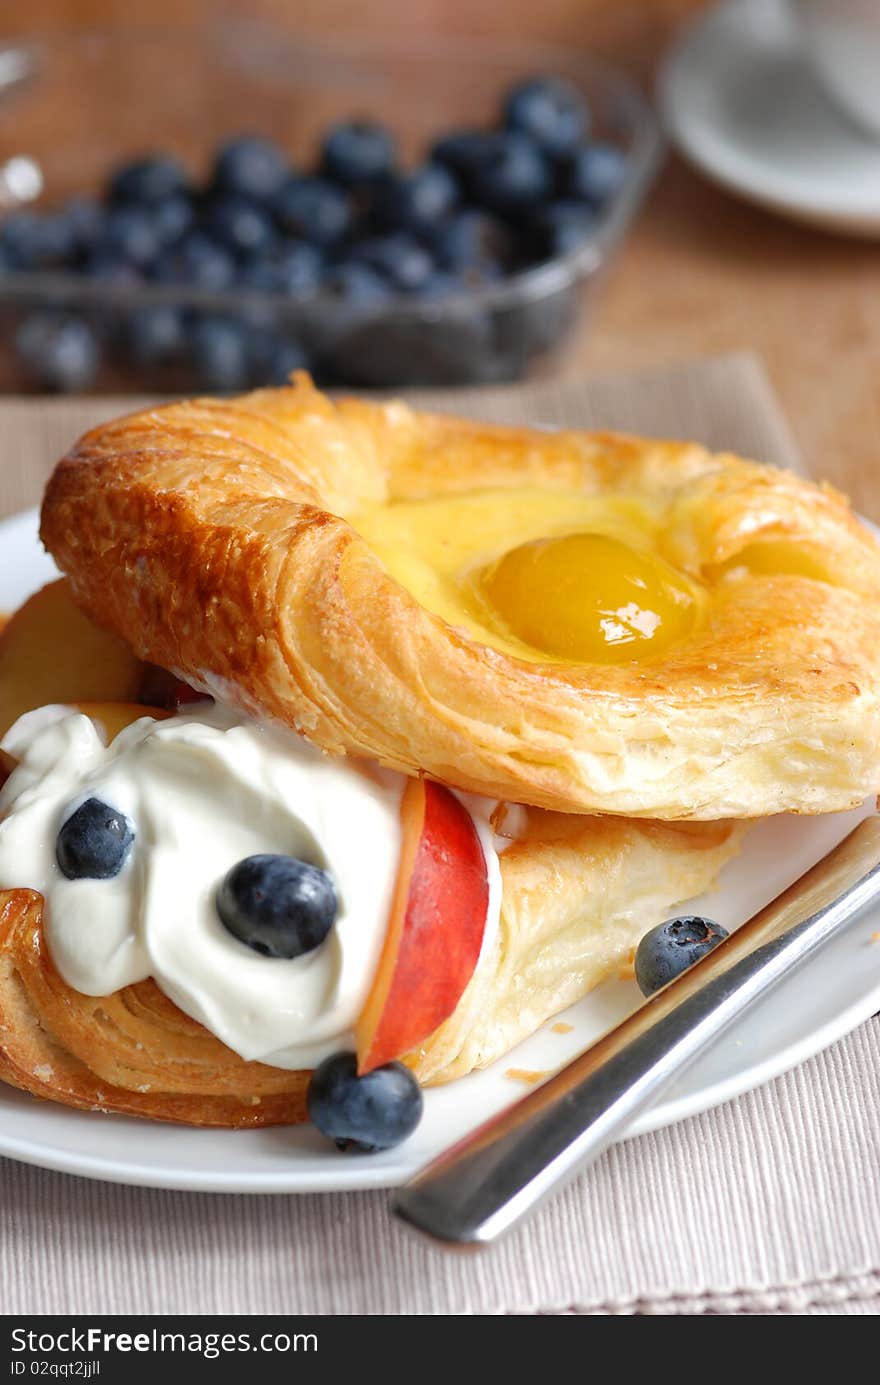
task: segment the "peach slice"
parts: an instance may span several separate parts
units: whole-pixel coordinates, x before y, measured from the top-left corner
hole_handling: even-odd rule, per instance
[[[59,579],[36,592],[14,613],[0,633],[0,736],[25,712],[50,703],[77,703],[81,701],[130,702],[136,698],[142,677],[142,665],[120,640],[92,623],[74,603],[66,579]]]
[[[365,1073],[405,1054],[434,1031],[452,1013],[472,976],[481,950],[489,900],[489,884],[484,850],[470,814],[449,790],[431,781],[412,779],[405,788],[401,808],[403,835],[400,862],[386,937],[373,985],[355,1029],[359,1073]]]

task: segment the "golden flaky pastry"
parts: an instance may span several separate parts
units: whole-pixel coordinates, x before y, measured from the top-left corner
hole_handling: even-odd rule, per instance
[[[484,954],[455,1012],[409,1061],[421,1082],[442,1082],[488,1063],[628,962],[641,933],[664,917],[675,902],[705,889],[736,849],[741,829],[731,824],[632,823],[616,819],[579,819],[532,810],[520,828],[522,835],[502,856],[502,910],[498,936]],[[0,891],[0,1079],[39,1096],[72,1106],[203,1126],[246,1127],[305,1121],[305,1093],[309,1075],[245,1061],[182,1012],[149,980],[104,997],[86,996],[68,987],[54,968],[42,933],[42,897],[30,890]]]
[[[75,1107],[117,1112],[194,1125],[237,1128],[305,1121],[306,1075],[243,1060],[176,1007],[149,979],[106,997],[86,996],[65,984],[50,959],[42,928],[42,897],[29,889],[0,891],[0,1079],[42,1097]]]
[[[465,790],[562,811],[705,819],[844,809],[880,787],[880,548],[833,489],[693,444],[656,442],[613,434],[508,428],[419,413],[398,402],[330,401],[301,376],[293,387],[156,408],[100,427],[86,435],[54,471],[43,506],[41,535],[88,613],[130,642],[137,654],[245,707],[280,718],[329,751],[368,755],[407,773],[423,772]]]

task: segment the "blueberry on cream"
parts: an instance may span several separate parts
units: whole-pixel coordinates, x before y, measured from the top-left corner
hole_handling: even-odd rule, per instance
[[[291,959],[312,951],[324,942],[335,920],[338,904],[335,887],[329,872],[291,856],[261,853],[246,858],[235,865],[223,879],[217,894],[217,909],[221,920],[230,933],[255,951],[269,957]]]
[[[117,876],[125,863],[134,841],[134,832],[127,818],[108,804],[95,797],[90,797],[73,811],[62,824],[56,840],[56,861],[63,875],[70,880],[85,878],[104,880]]]

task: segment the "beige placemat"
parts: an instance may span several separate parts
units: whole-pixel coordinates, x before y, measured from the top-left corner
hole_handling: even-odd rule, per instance
[[[180,1194],[104,1185],[0,1160],[0,1310],[4,1313],[418,1313],[877,1314],[880,1301],[880,1023],[875,1019],[801,1067],[721,1108],[616,1147],[505,1242],[487,1254],[462,1258],[441,1253],[415,1240],[388,1219],[385,1193],[266,1198]],[[434,404],[497,418],[618,427],[666,436],[691,437],[770,461],[797,464],[792,442],[759,366],[749,357],[734,357],[685,366],[659,374],[436,397]],[[84,427],[135,402],[0,400],[0,515],[34,503],[53,461]]]
[[[407,396],[423,406],[513,423],[538,422],[575,427],[610,427],[660,436],[695,439],[717,449],[733,449],[760,459],[799,469],[798,454],[786,424],[774,400],[765,374],[753,356],[733,355],[643,375],[592,377],[589,382],[414,393]],[[147,397],[67,398],[0,398],[0,518],[36,503],[53,465],[80,433],[103,420],[147,406],[153,400]]]

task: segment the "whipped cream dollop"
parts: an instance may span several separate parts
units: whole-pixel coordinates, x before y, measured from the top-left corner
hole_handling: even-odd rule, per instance
[[[88,995],[105,995],[150,976],[176,1004],[241,1056],[286,1068],[310,1067],[333,1051],[353,1045],[353,1028],[368,995],[382,949],[400,852],[402,776],[361,763],[325,756],[290,730],[206,705],[165,720],[140,719],[123,730],[108,747],[90,717],[63,707],[42,708],[19,719],[2,743],[20,762],[0,792],[0,888],[31,887],[46,900],[44,927],[52,961],[69,986]],[[233,865],[251,854],[290,854],[328,871],[336,886],[340,910],[326,940],[312,952],[290,960],[264,957],[233,937],[220,922],[215,903],[217,886]],[[129,819],[137,835],[121,872],[112,879],[66,879],[55,862],[58,829],[83,802],[95,796]],[[501,883],[490,829],[469,803],[488,860],[491,909],[484,946],[497,923]]]

